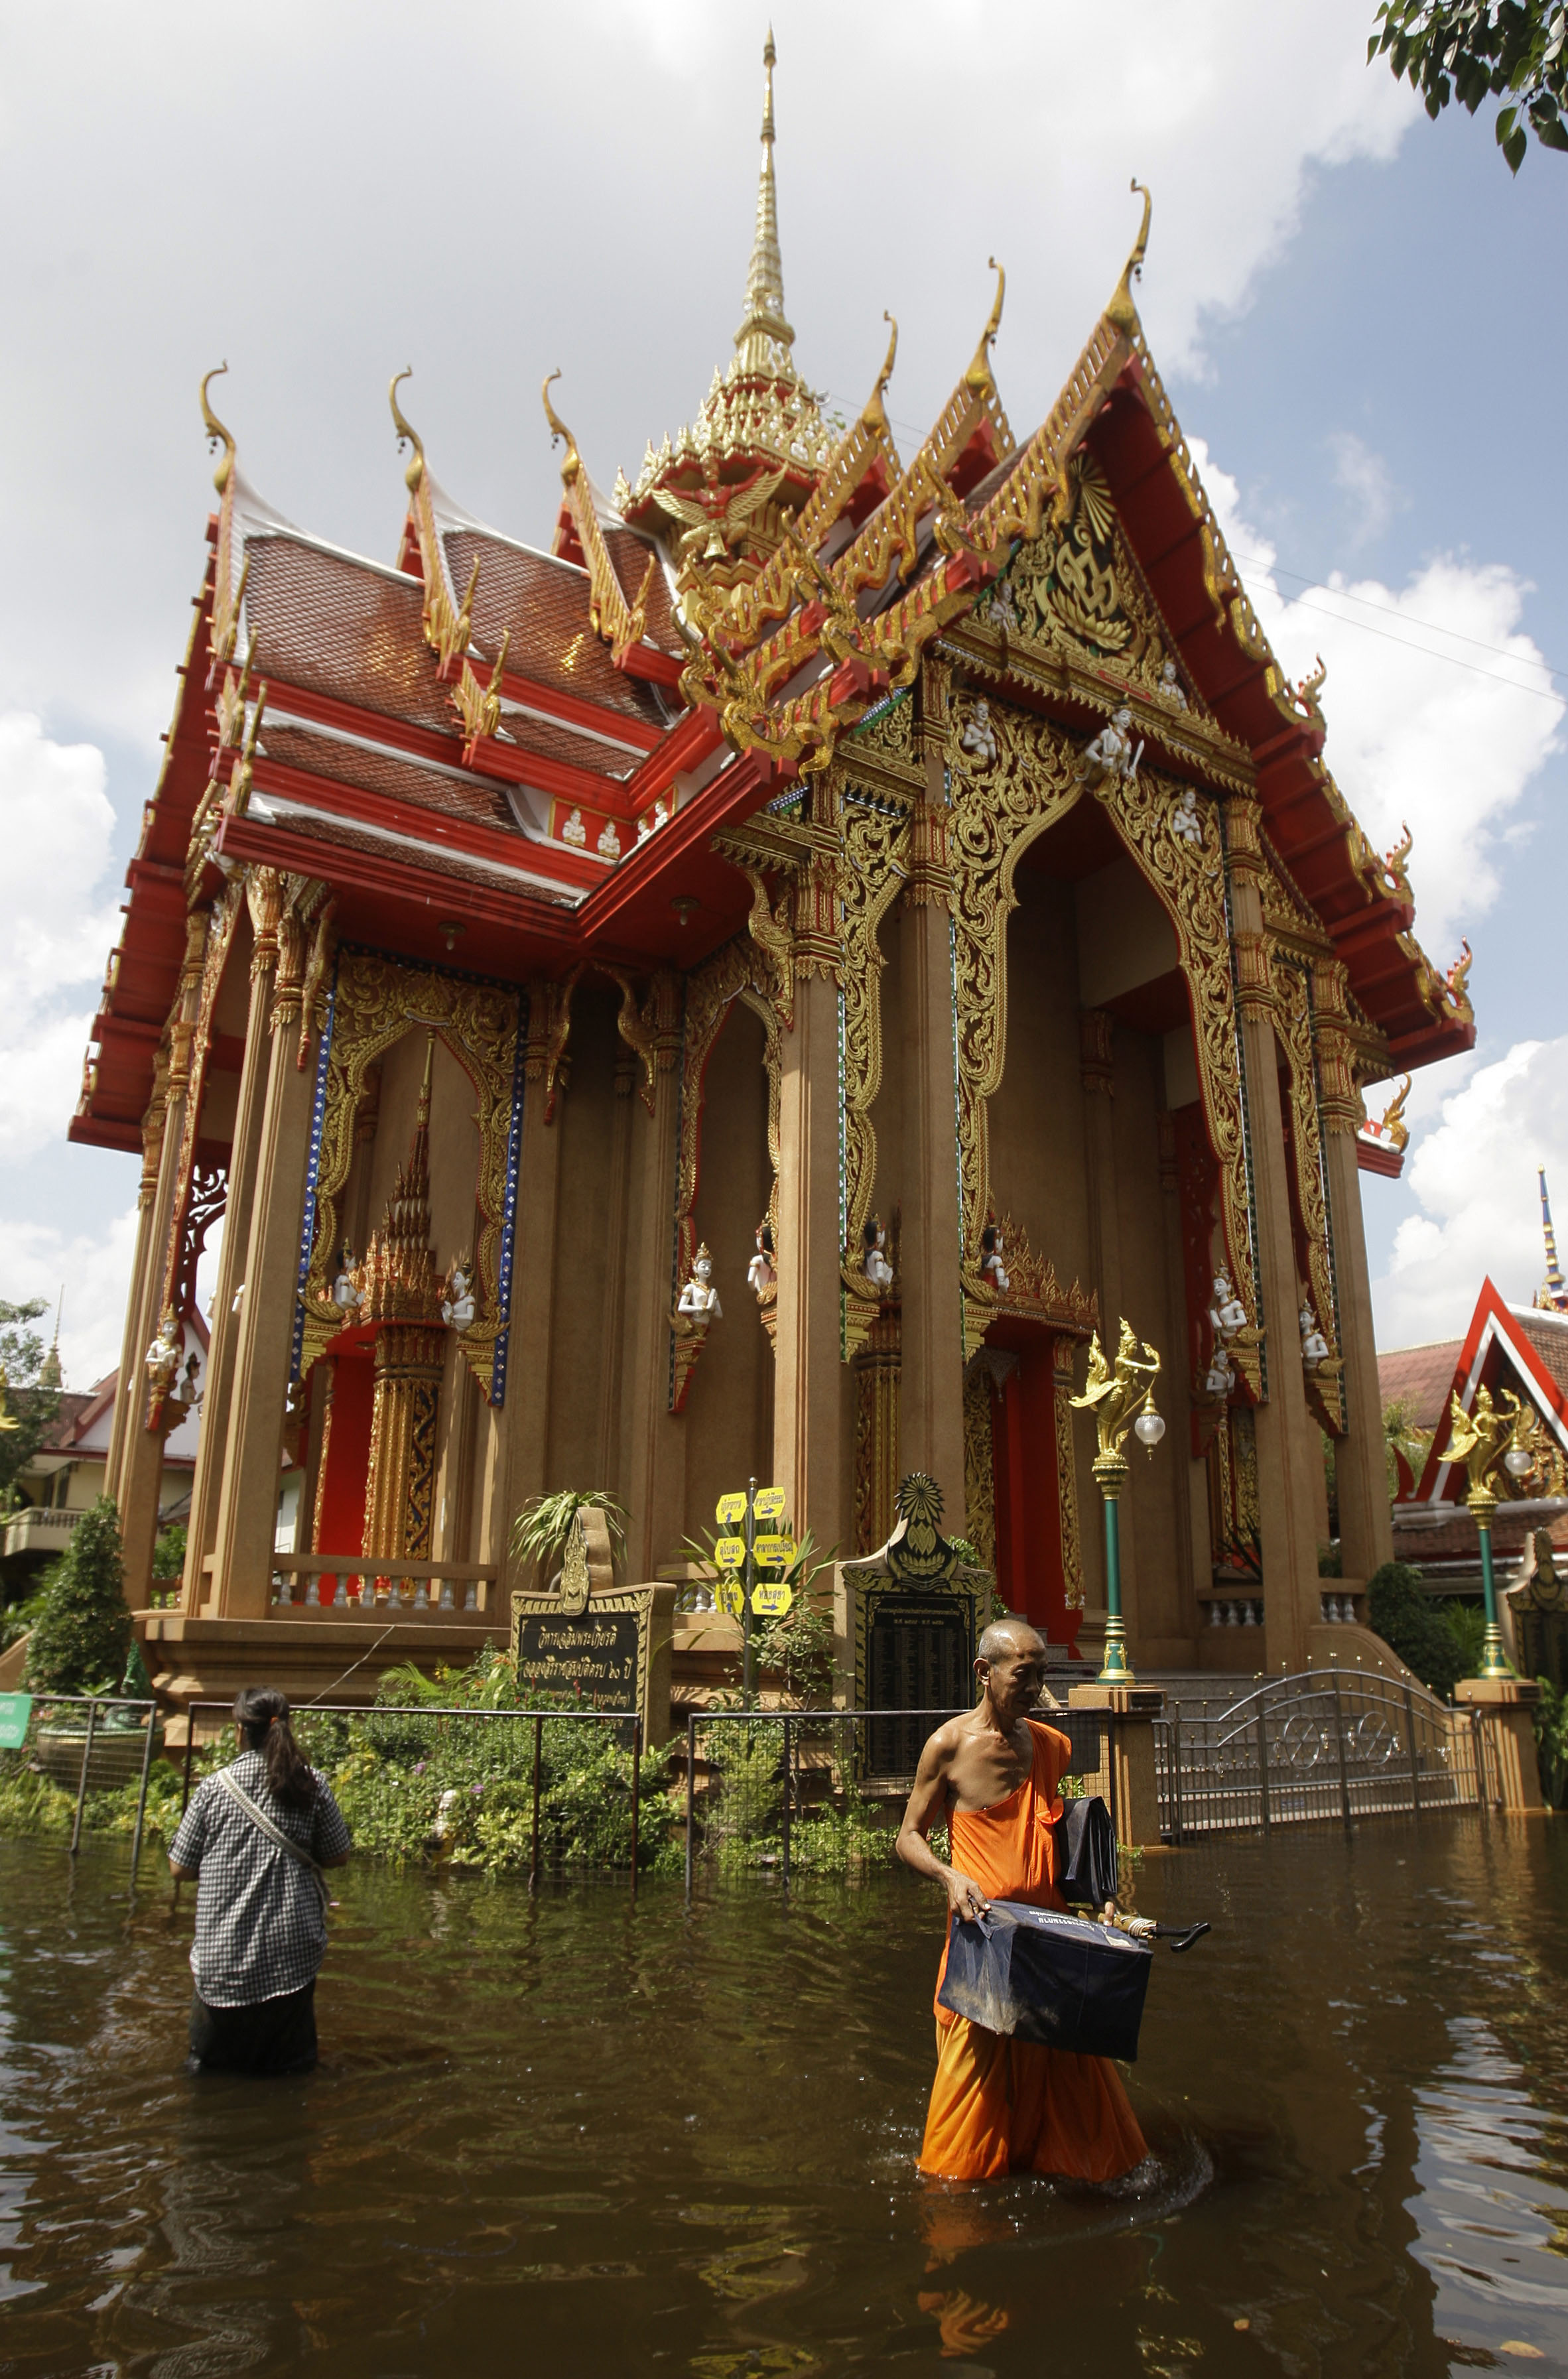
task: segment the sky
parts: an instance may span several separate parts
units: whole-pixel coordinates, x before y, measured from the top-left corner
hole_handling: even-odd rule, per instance
[[[888,406],[907,453],[968,363],[1003,261],[1007,307],[993,362],[1017,433],[1043,418],[1116,279],[1139,220],[1132,176],[1153,188],[1154,228],[1139,299],[1150,342],[1267,630],[1293,676],[1325,659],[1329,764],[1380,848],[1411,825],[1417,936],[1444,968],[1470,940],[1477,1050],[1417,1076],[1404,1180],[1362,1180],[1380,1344],[1393,1346],[1458,1334],[1489,1270],[1510,1299],[1528,1301],[1543,1271],[1535,1165],[1545,1162],[1568,1216],[1568,1017],[1559,987],[1563,875],[1556,828],[1568,782],[1568,501],[1561,458],[1568,160],[1536,151],[1512,180],[1483,117],[1436,123],[1365,49],[1372,0],[1123,0],[1115,14],[1072,0],[906,0],[895,17],[857,0],[776,0],[779,206],[787,297],[801,369],[848,413],[865,398],[896,314],[901,341]],[[0,813],[13,890],[0,952],[0,1298],[66,1295],[66,1381],[83,1387],[117,1360],[139,1164],[64,1141],[142,804],[153,786],[213,500],[196,392],[206,369],[251,484],[315,534],[390,562],[404,508],[386,381],[411,364],[401,399],[451,495],[511,535],[548,546],[560,485],[537,393],[543,375],[601,486],[695,412],[739,323],[754,199],[764,19],[725,0],[478,0],[438,17],[406,0],[284,0],[243,15],[174,0],[57,0],[0,23],[0,207],[16,232],[0,253],[0,483],[10,566],[0,577]]]

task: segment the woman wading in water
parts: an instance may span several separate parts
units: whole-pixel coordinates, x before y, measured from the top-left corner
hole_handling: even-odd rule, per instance
[[[329,1894],[322,1869],[345,1866],[351,1854],[351,1836],[324,1777],[307,1763],[292,1733],[288,1699],[276,1688],[249,1686],[237,1695],[234,1712],[244,1747],[231,1765],[202,1781],[170,1849],[170,1866],[175,1878],[199,1880],[191,1962],[195,1984],[188,2027],[194,2069],[273,2074],[308,2072],[317,2063],[314,1982],[328,1943],[325,1918]]]

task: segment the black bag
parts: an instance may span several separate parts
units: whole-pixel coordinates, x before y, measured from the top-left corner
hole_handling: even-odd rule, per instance
[[[1016,1902],[995,1901],[984,1916],[973,1922],[952,1918],[939,2004],[989,2031],[1067,2051],[1134,2060],[1152,1954],[1149,1947],[1120,1931],[1075,1916]]]
[[[1053,1823],[1057,1887],[1069,1905],[1085,1905],[1098,1910],[1116,1896],[1118,1888],[1117,1845],[1105,1801],[1099,1795],[1064,1802],[1063,1817]]]

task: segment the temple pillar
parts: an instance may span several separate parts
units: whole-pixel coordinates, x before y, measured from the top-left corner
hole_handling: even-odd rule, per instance
[[[176,1015],[172,1020],[170,1061],[158,1177],[141,1286],[140,1322],[143,1332],[120,1379],[115,1405],[126,1407],[115,1498],[118,1507],[125,1593],[132,1609],[143,1609],[149,1599],[161,1499],[165,1438],[177,1415],[166,1415],[160,1398],[155,1418],[150,1411],[150,1383],[144,1357],[160,1329],[166,1278],[178,1276],[178,1260],[171,1262],[171,1238],[181,1226],[175,1211],[187,1102],[190,1095],[194,1032],[200,995],[203,957],[210,925],[209,912],[187,914],[186,946]],[[178,1345],[184,1315],[174,1314],[174,1337]]]
[[[642,1098],[628,1100],[625,1119],[625,1262],[622,1289],[621,1405],[617,1451],[621,1495],[629,1514],[626,1554],[629,1579],[646,1582],[673,1556],[685,1533],[685,1423],[669,1409],[671,1318],[676,1297],[675,1224],[681,1116],[681,987],[674,975],[663,971],[654,978],[654,1074],[651,1115]]]
[[[1345,971],[1337,962],[1322,961],[1314,967],[1313,985],[1321,1088],[1322,1143],[1332,1250],[1338,1299],[1345,1432],[1334,1443],[1342,1570],[1345,1577],[1365,1580],[1393,1557],[1391,1502],[1356,1137],[1362,1113],[1345,1032]]]
[[[1124,1274],[1112,1101],[1115,1094],[1114,1020],[1104,1009],[1086,1008],[1080,1010],[1080,1058],[1091,1276],[1097,1295],[1101,1342],[1113,1361],[1124,1307]],[[1120,1499],[1118,1540],[1122,1605],[1134,1654],[1140,1634],[1145,1632],[1137,1595],[1138,1560],[1134,1498],[1125,1492]],[[1102,1597],[1104,1593],[1104,1507],[1098,1487],[1091,1483],[1085,1524],[1095,1553],[1088,1567]],[[1125,1315],[1141,1340],[1161,1324],[1164,1316]]]
[[[954,1020],[947,797],[940,750],[927,754],[927,789],[911,819],[909,871],[899,923],[902,1021],[903,1165],[899,1268],[902,1322],[899,1434],[899,1473],[925,1472],[940,1485],[949,1530],[965,1509],[963,1292],[955,1086]]]
[[[117,1502],[127,1431],[134,1416],[135,1405],[129,1383],[139,1375],[150,1334],[142,1332],[150,1282],[156,1274],[156,1256],[162,1243],[157,1225],[158,1191],[166,1141],[167,1057],[162,1050],[154,1060],[154,1090],[142,1123],[143,1162],[139,1191],[138,1232],[127,1297],[115,1400],[105,1471],[105,1491]]]
[[[525,1502],[544,1492],[548,1441],[549,1377],[554,1308],[561,1139],[555,1121],[557,1098],[564,1093],[571,987],[538,979],[528,985],[523,1111],[521,1124],[506,1389],[502,1407],[491,1411],[481,1514],[482,1558],[507,1570],[511,1524]],[[500,1600],[505,1605],[504,1574]]]
[[[1298,1284],[1279,1080],[1280,1048],[1274,1023],[1276,1004],[1263,925],[1260,882],[1263,867],[1257,803],[1235,795],[1224,802],[1254,1204],[1260,1322],[1263,1329],[1264,1400],[1256,1410],[1255,1425],[1265,1633],[1265,1665],[1270,1672],[1298,1672],[1309,1664],[1310,1632],[1321,1617],[1314,1465],[1321,1467],[1321,1434],[1307,1402],[1297,1326]]]
[[[395,1322],[383,1327],[375,1340],[373,1402],[362,1552],[390,1560],[428,1560],[432,1557],[439,1400],[445,1362],[447,1333],[442,1326]]]
[[[782,1038],[773,1479],[783,1494],[799,1539],[808,1528],[822,1548],[844,1542],[847,1530],[842,1491],[840,1153],[839,1066],[841,940],[833,850],[825,837],[796,885],[795,991],[792,1028]],[[962,1453],[960,1433],[956,1508],[962,1510]],[[815,799],[825,799],[828,790],[818,781]]]
[[[271,1047],[267,1023],[276,960],[281,879],[275,870],[252,870],[246,886],[253,929],[248,1014],[230,1160],[228,1197],[220,1248],[187,1541],[182,1605],[187,1613],[199,1614],[209,1598],[211,1568],[228,1443],[239,1318],[232,1309],[244,1282]]]
[[[271,1600],[281,1453],[291,1364],[302,1223],[314,1092],[314,1069],[299,1064],[296,1047],[304,950],[299,919],[288,911],[280,921],[277,984],[271,1009],[266,1076],[243,1276],[244,1290],[234,1348],[227,1451],[220,1491],[212,1558],[214,1613],[225,1617],[264,1617]]]

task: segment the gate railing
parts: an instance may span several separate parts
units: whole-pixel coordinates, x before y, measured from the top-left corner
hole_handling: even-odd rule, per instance
[[[132,1830],[130,1881],[134,1890],[141,1852],[152,1758],[163,1740],[156,1702],[149,1697],[40,1692],[32,1695],[24,1741],[0,1757],[6,1766],[42,1775],[75,1795],[69,1848],[72,1858],[78,1854],[89,1792],[113,1792],[137,1783],[138,1794]]]
[[[1347,1828],[1358,1817],[1477,1807],[1500,1798],[1496,1752],[1480,1711],[1452,1709],[1422,1686],[1329,1668],[1275,1679],[1238,1700],[1178,1701],[1154,1726],[1155,1763],[1163,1833],[1176,1842],[1205,1832],[1337,1819]]]

